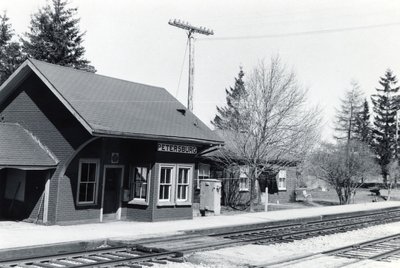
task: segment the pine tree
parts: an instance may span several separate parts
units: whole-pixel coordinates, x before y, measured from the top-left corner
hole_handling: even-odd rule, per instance
[[[214,119],[211,123],[218,129],[229,130],[239,130],[244,125],[237,121],[244,116],[239,117],[241,101],[246,97],[246,92],[245,85],[243,79],[244,73],[241,67],[237,78],[235,78],[235,84],[233,88],[231,86],[229,90],[226,90],[226,99],[227,105],[224,107],[217,107],[217,114]]]
[[[90,62],[84,58],[85,50],[82,44],[84,33],[80,33],[79,26],[80,19],[76,18],[77,8],[67,8],[68,0],[52,0],[52,6],[49,4],[33,15],[31,21],[30,32],[25,33],[26,39],[22,38],[23,50],[29,57],[55,64],[86,70],[92,72],[96,71],[93,66],[89,65]]]
[[[370,114],[369,105],[367,99],[365,99],[362,107],[362,111],[358,113],[356,118],[355,133],[356,138],[367,145],[371,145],[372,141],[372,129],[370,121]]]
[[[341,100],[341,109],[337,110],[336,119],[336,125],[335,130],[337,134],[334,138],[345,140],[348,142],[356,138],[356,126],[357,118],[358,114],[362,111],[362,93],[359,86],[357,82],[353,81],[351,83],[351,88],[345,93],[345,98]]]
[[[388,170],[388,165],[395,156],[396,144],[395,136],[396,132],[396,113],[399,108],[397,91],[400,89],[396,86],[397,82],[396,76],[388,69],[383,77],[381,77],[379,83],[384,88],[377,88],[377,94],[372,95],[373,110],[375,114],[374,118],[373,141],[373,147],[378,159],[378,162],[380,166],[384,184],[387,184]]]
[[[14,31],[13,33],[12,27],[7,16],[6,12],[4,12],[3,15],[0,15],[0,85],[14,72],[25,59],[22,54],[21,47],[19,43],[12,40],[14,36]]]

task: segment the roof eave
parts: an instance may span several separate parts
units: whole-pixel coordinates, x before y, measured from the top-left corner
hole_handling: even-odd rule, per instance
[[[222,141],[214,140],[200,139],[184,137],[157,135],[137,133],[130,133],[110,131],[100,130],[94,130],[92,134],[94,136],[104,137],[121,138],[133,139],[148,140],[160,141],[181,142],[198,143],[211,146],[223,145],[225,143]]]
[[[44,170],[53,169],[57,168],[57,164],[53,165],[0,165],[0,170],[6,168],[10,168],[24,170]]]

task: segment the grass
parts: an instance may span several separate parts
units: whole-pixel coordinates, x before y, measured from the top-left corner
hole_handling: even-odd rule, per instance
[[[359,188],[356,193],[354,198],[354,202],[350,202],[355,204],[360,203],[379,202],[386,201],[389,192],[385,189],[381,190],[381,197],[377,197],[376,195],[371,193],[369,189]],[[338,205],[339,201],[335,190],[331,189],[330,190],[324,191],[318,190],[314,190],[308,191],[312,196],[312,201],[322,205]],[[400,189],[393,189],[391,193],[391,200],[396,201],[400,201]]]
[[[268,205],[268,211],[282,210],[287,209],[294,209],[311,207],[322,206],[328,206],[339,205],[339,201],[335,190],[331,189],[324,191],[320,189],[311,189],[306,191],[312,195],[312,199],[307,201],[300,197],[298,198],[299,200],[295,202],[285,203],[276,204],[272,203]],[[367,189],[359,188],[357,191],[353,201],[351,202],[352,204],[376,202],[385,202],[388,196],[388,192],[385,188],[380,191],[381,195],[382,196],[378,197]],[[249,209],[234,209],[227,207],[221,207],[221,213],[226,215],[233,214],[237,214],[242,213],[249,212]],[[400,188],[392,189],[390,201],[400,201]],[[264,205],[260,204],[255,206],[254,210],[257,212],[264,211]]]

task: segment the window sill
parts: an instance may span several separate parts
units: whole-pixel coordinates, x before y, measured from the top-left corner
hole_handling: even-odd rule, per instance
[[[169,201],[159,201],[157,204],[158,207],[163,207],[174,206],[175,204]]]
[[[239,192],[249,192],[249,189],[239,189]]]
[[[130,200],[128,203],[128,204],[133,205],[139,205],[148,206],[148,202],[147,202],[143,200]]]
[[[279,192],[286,192],[288,190],[286,189],[278,189]]]
[[[187,201],[177,201],[176,204],[176,206],[190,206],[193,204],[191,202]]]
[[[98,205],[96,203],[88,202],[89,203],[84,203],[80,202],[80,203],[75,204],[80,207],[94,206]]]

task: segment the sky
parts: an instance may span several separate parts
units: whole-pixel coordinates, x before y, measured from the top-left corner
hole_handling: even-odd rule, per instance
[[[368,99],[379,85],[378,80],[389,67],[400,78],[400,1],[392,0],[246,0],[70,0],[70,7],[77,7],[81,31],[86,32],[83,45],[86,49],[86,57],[100,74],[146,84],[164,87],[186,106],[187,101],[188,67],[188,52],[185,56],[187,37],[185,31],[167,24],[170,19],[180,19],[196,26],[203,26],[214,30],[213,36],[196,35],[195,46],[194,113],[209,126],[216,113],[216,107],[225,105],[225,89],[232,86],[241,66],[247,75],[259,62],[278,55],[287,67],[296,72],[300,84],[308,89],[309,106],[318,105],[322,108],[323,125],[321,129],[323,138],[328,139],[333,135],[332,124],[334,115],[346,90],[350,88],[350,80],[357,80]],[[0,0],[0,11],[6,10],[16,34],[22,36],[28,29],[31,15],[49,2],[45,0]]]

